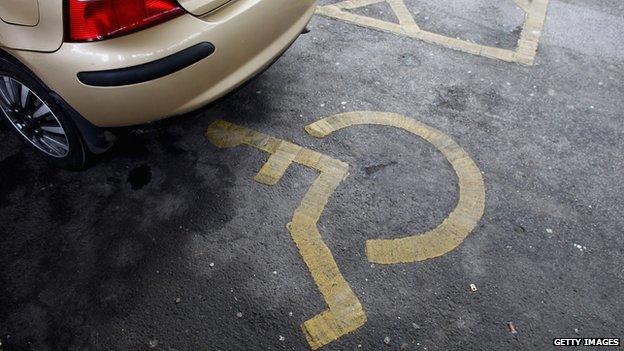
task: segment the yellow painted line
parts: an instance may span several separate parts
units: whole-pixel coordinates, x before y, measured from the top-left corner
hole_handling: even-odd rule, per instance
[[[417,25],[411,13],[405,4],[402,0],[387,0],[399,20],[399,23],[403,26],[416,26],[416,29],[420,30]]]
[[[515,58],[517,62],[527,65],[533,65],[538,48],[540,39],[545,22],[548,4],[548,0],[532,0],[525,16],[525,20],[518,44]]]
[[[339,7],[347,9],[352,9],[371,5],[387,1],[385,0],[348,0],[350,1],[345,1],[335,4]]]
[[[254,178],[257,182],[268,185],[275,185],[282,177],[301,149],[301,147],[291,143],[284,142],[280,142],[274,153],[270,156],[268,160],[263,166],[259,172]]]
[[[403,0],[348,0],[333,4],[317,7],[316,13],[323,16],[343,21],[360,26],[375,29],[409,37],[463,52],[509,62],[513,62],[530,66],[534,64],[547,12],[548,0],[514,0],[518,7],[525,12],[525,19],[516,49],[512,50],[479,44],[423,30],[418,26]],[[351,13],[345,10],[356,9],[385,1],[388,3],[399,20],[399,24]]]
[[[439,131],[426,125],[401,115],[392,113],[361,111],[341,114],[322,119],[307,126],[306,131],[314,137],[323,138],[337,131],[351,126],[368,124],[390,126],[405,130],[422,138],[430,143],[440,151],[448,160],[457,174],[459,186],[459,197],[458,204],[448,217],[437,227],[424,233],[420,233],[396,239],[384,240],[369,240],[366,244],[367,255],[371,262],[386,264],[407,263],[421,261],[444,255],[459,246],[474,229],[484,212],[485,202],[485,189],[480,170],[468,154],[451,138]]]
[[[295,211],[291,222],[287,226],[295,243],[317,286],[328,306],[326,310],[303,323],[302,328],[311,349],[317,349],[357,329],[366,322],[366,315],[357,297],[341,273],[330,250],[325,244],[317,227],[317,223],[330,197],[338,185],[348,174],[348,165],[341,161],[283,140],[272,137],[220,120],[210,125],[206,132],[207,138],[219,148],[233,147],[245,144],[269,153],[271,155],[254,180],[272,186],[279,181],[290,164],[295,162],[319,171],[319,175],[315,180],[299,206]]]

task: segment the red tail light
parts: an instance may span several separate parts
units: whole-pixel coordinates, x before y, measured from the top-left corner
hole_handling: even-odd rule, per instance
[[[175,0],[68,0],[68,39],[75,42],[94,41],[122,35],[160,23],[182,14],[182,10]]]

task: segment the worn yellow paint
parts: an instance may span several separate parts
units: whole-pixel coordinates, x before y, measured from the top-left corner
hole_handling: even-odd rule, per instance
[[[317,349],[362,326],[366,321],[366,315],[357,297],[341,273],[330,250],[324,242],[317,227],[317,223],[331,195],[339,184],[348,174],[348,165],[341,161],[283,140],[278,139],[220,120],[210,125],[206,133],[207,138],[218,147],[223,148],[245,144],[269,153],[271,155],[254,180],[264,184],[273,185],[277,183],[291,163],[295,162],[319,171],[320,173],[311,186],[300,205],[295,211],[291,222],[287,226],[295,243],[317,286],[328,305],[328,309],[303,323],[302,328],[311,349]]]
[[[525,19],[516,49],[512,50],[479,44],[423,30],[418,26],[403,0],[347,0],[338,3],[317,7],[316,13],[324,16],[348,22],[357,25],[376,29],[421,40],[464,52],[509,62],[514,62],[531,66],[534,62],[543,28],[547,10],[548,0],[514,0],[518,7],[525,12]],[[399,20],[399,24],[364,16],[358,15],[345,11],[387,1]]]
[[[321,138],[325,137],[338,130],[352,126],[366,124],[390,126],[405,130],[418,136],[429,142],[445,156],[456,172],[459,183],[459,198],[457,206],[445,220],[437,227],[429,231],[397,239],[385,240],[380,239],[367,241],[366,246],[368,258],[372,262],[383,264],[407,263],[421,261],[443,255],[458,247],[473,230],[484,213],[485,199],[485,189],[480,170],[467,153],[455,142],[451,138],[439,131],[426,125],[401,115],[392,113],[363,111],[345,113],[322,119],[307,126],[306,130],[310,135]]]
[[[291,222],[287,226],[300,253],[328,307],[325,311],[304,322],[302,328],[311,349],[317,349],[357,329],[365,323],[367,318],[359,300],[341,273],[330,250],[324,242],[317,227],[317,223],[330,197],[340,183],[348,174],[348,165],[344,162],[286,141],[271,137],[228,122],[219,120],[210,125],[206,132],[207,138],[218,147],[225,148],[248,145],[269,153],[269,157],[254,179],[262,184],[273,185],[280,180],[290,165],[294,162],[318,170],[319,174],[295,211]],[[391,126],[405,130],[423,138],[440,150],[452,165],[459,179],[459,201],[453,212],[436,228],[424,233],[391,240],[368,240],[367,245],[367,254],[371,262],[386,264],[414,262],[440,256],[458,247],[476,226],[483,213],[485,204],[485,189],[479,169],[466,152],[450,138],[441,132],[416,121],[398,114],[366,111],[347,113],[325,118],[307,126],[306,130],[310,135],[321,138],[341,129],[356,125],[367,124]]]

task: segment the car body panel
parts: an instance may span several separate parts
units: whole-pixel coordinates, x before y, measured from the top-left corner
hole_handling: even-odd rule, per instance
[[[0,10],[3,19],[0,23],[0,47],[21,50],[27,50],[45,52],[52,52],[57,50],[61,45],[63,41],[64,30],[63,17],[63,4],[62,0],[43,0],[38,2],[37,0],[0,0]],[[22,23],[8,23],[13,21]]]
[[[102,127],[135,125],[191,111],[224,95],[263,69],[297,38],[314,12],[314,0],[238,0],[202,17],[187,14],[150,28],[128,35],[99,42],[79,43],[65,43],[54,53],[12,50],[11,53],[24,63],[51,88],[94,125]],[[76,78],[79,72],[117,69],[140,65],[169,56],[202,42],[208,42],[214,45],[215,51],[212,55],[179,71],[161,78],[142,83],[115,87],[96,87],[83,84]]]
[[[178,1],[182,7],[191,13],[195,15],[200,16],[205,14],[222,6],[231,1],[232,0],[178,0]]]
[[[0,19],[5,22],[12,24],[26,26],[37,26],[39,19],[39,15],[38,0],[2,0],[0,3]]]

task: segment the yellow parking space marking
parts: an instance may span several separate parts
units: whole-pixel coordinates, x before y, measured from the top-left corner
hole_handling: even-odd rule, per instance
[[[340,20],[357,25],[393,33],[399,35],[406,36],[472,54],[530,66],[534,63],[547,12],[548,0],[514,0],[518,7],[525,12],[525,20],[522,26],[522,31],[515,50],[506,49],[479,44],[423,30],[418,26],[403,0],[347,0],[338,3],[317,7],[316,13],[326,17]],[[354,14],[343,10],[348,10],[367,6],[387,1],[399,20],[398,24],[365,16]]]
[[[269,159],[254,179],[264,184],[273,185],[277,183],[291,163],[295,162],[319,171],[320,173],[311,186],[300,205],[295,211],[291,222],[287,226],[296,245],[318,288],[328,305],[328,309],[303,323],[302,328],[311,349],[317,349],[357,329],[366,322],[366,315],[357,297],[341,273],[330,250],[325,244],[317,227],[317,223],[330,197],[339,184],[348,174],[348,165],[341,161],[283,140],[275,138],[220,120],[210,125],[206,132],[207,138],[219,148],[233,147],[245,144],[269,153]]]
[[[263,166],[259,172],[254,178],[257,182],[268,185],[275,185],[282,177],[297,155],[300,151],[302,147],[288,143],[280,143],[274,153],[269,158],[267,162]]]
[[[351,126],[368,124],[390,126],[405,130],[422,138],[430,143],[440,151],[448,160],[457,174],[459,185],[459,198],[457,206],[445,220],[437,227],[424,233],[417,234],[397,239],[385,240],[380,239],[367,241],[366,248],[369,261],[381,264],[407,263],[421,261],[444,255],[459,246],[474,229],[484,213],[485,203],[485,189],[480,170],[467,153],[455,142],[448,136],[437,130],[414,120],[398,114],[391,113],[362,111],[341,114],[322,119],[307,126],[306,131],[314,137],[323,138],[337,131]]]
[[[402,0],[387,0],[391,7],[395,13],[398,19],[400,24],[404,26],[416,26],[416,29],[421,29],[417,25],[412,15],[409,10],[405,4]]]

